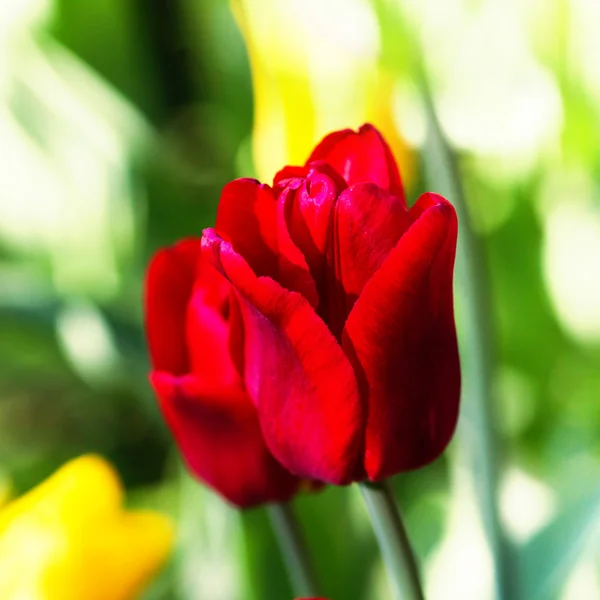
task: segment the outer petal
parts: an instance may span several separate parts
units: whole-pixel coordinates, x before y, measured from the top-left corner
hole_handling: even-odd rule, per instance
[[[300,294],[288,291],[269,278],[256,276],[243,259],[211,230],[204,230],[203,246],[238,291],[244,320],[246,337],[245,368],[247,388],[257,407],[262,430],[268,446],[278,460],[291,471],[300,476],[338,484],[350,483],[357,469],[363,428],[363,411],[353,370],[340,346],[306,300]]]
[[[185,342],[185,331],[186,309],[193,287],[197,263],[200,256],[200,238],[190,238],[182,241],[172,247],[157,252],[150,263],[146,276],[145,289],[145,308],[146,334],[153,368],[171,372],[175,374],[183,374],[189,369],[189,362]]]
[[[298,488],[299,481],[277,463],[265,445],[258,422],[256,411],[249,398],[238,389],[233,389],[228,397],[223,389],[220,397],[211,396],[212,391],[204,389],[193,377],[187,376],[178,378],[162,372],[153,372],[151,380],[165,418],[171,429],[189,469],[229,501],[242,508],[270,501],[276,502],[288,500]]]
[[[411,219],[403,201],[372,183],[361,183],[348,188],[339,197],[335,205],[332,232],[329,244],[327,260],[329,267],[328,271],[330,279],[327,283],[327,291],[325,295],[329,302],[326,311],[326,319],[334,335],[340,335],[347,317],[366,283],[379,268],[410,225]]]
[[[237,179],[226,184],[222,191],[218,209],[215,228],[221,237],[231,242],[238,252],[244,256],[255,272],[274,277],[277,267],[276,206],[275,198],[270,187],[253,179]]]
[[[404,201],[404,193],[398,168],[391,151],[388,145],[378,130],[370,124],[364,124],[357,133],[349,129],[332,133],[325,137],[315,149],[307,161],[307,165],[312,162],[321,160],[329,164],[346,182],[348,186],[358,183],[371,182],[399,197]]]
[[[443,450],[451,438],[457,419],[460,388],[460,368],[453,312],[452,279],[457,233],[457,223],[454,208],[441,197],[426,193],[420,200],[413,213],[419,217],[401,239],[382,266],[366,285],[349,316],[343,335],[343,346],[354,365],[362,388],[368,400],[368,416],[365,449],[365,469],[370,479],[377,480],[402,471],[419,467],[436,458]]]

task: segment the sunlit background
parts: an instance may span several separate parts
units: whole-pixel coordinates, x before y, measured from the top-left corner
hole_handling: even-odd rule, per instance
[[[145,379],[148,367],[141,326],[141,285],[147,257],[157,248],[212,224],[221,187],[233,177],[259,175],[267,180],[285,161],[303,162],[313,144],[327,131],[371,121],[383,130],[398,157],[411,203],[426,189],[452,194],[437,161],[423,75],[425,71],[441,127],[454,155],[475,234],[482,276],[475,285],[491,302],[492,395],[487,399],[492,432],[480,427],[467,398],[458,434],[444,458],[416,473],[399,476],[393,481],[424,571],[430,600],[485,600],[493,598],[493,550],[478,487],[497,488],[505,561],[525,600],[600,600],[600,34],[600,4],[593,0],[238,0],[0,0],[0,498],[23,494],[72,457],[92,450],[110,459],[124,478],[131,506],[161,509],[177,518],[178,548],[144,600],[280,600],[293,597],[264,511],[236,512],[185,475]],[[333,488],[297,501],[326,595],[337,600],[389,598],[386,579],[358,492]],[[474,452],[491,432],[499,454],[496,482],[482,482]],[[479,357],[463,327],[470,317],[459,275],[456,306],[464,358]]]

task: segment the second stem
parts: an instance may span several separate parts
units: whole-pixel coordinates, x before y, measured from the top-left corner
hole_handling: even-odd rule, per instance
[[[394,589],[396,600],[425,600],[420,580],[417,563],[394,497],[389,485],[385,482],[377,483],[360,483],[359,487],[366,504],[381,551],[383,559]]]
[[[285,561],[292,584],[296,594],[307,597],[312,596],[317,596],[317,589],[316,576],[312,566],[306,544],[298,523],[288,503],[268,505],[268,512]]]

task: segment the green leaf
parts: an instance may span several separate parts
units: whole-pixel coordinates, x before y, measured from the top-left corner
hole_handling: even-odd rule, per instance
[[[592,493],[558,511],[558,517],[533,537],[519,550],[520,580],[520,597],[529,600],[545,600],[552,597],[564,584],[565,580],[588,543],[600,533],[600,485]]]

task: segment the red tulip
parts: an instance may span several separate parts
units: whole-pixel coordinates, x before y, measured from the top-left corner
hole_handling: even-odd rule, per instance
[[[153,369],[151,380],[165,418],[191,471],[231,502],[241,507],[245,507],[269,501],[283,501],[289,499],[297,489],[299,482],[275,460],[265,445],[260,429],[256,410],[245,389],[241,374],[243,333],[238,300],[228,281],[201,257],[200,238],[184,240],[173,247],[158,252],[149,266],[146,283],[146,331]]]
[[[250,179],[235,180],[225,186],[220,201],[215,229],[205,229],[202,240],[203,252],[233,286],[232,302],[244,323],[243,367],[246,386],[256,407],[262,432],[270,451],[289,470],[299,476],[341,485],[364,477],[375,480],[424,465],[439,456],[451,438],[456,424],[459,400],[460,372],[453,309],[452,282],[458,224],[452,204],[432,193],[423,194],[410,210],[406,206],[398,169],[386,142],[375,128],[366,124],[357,133],[349,130],[332,133],[319,144],[303,167],[286,167],[276,176],[272,187]]]

